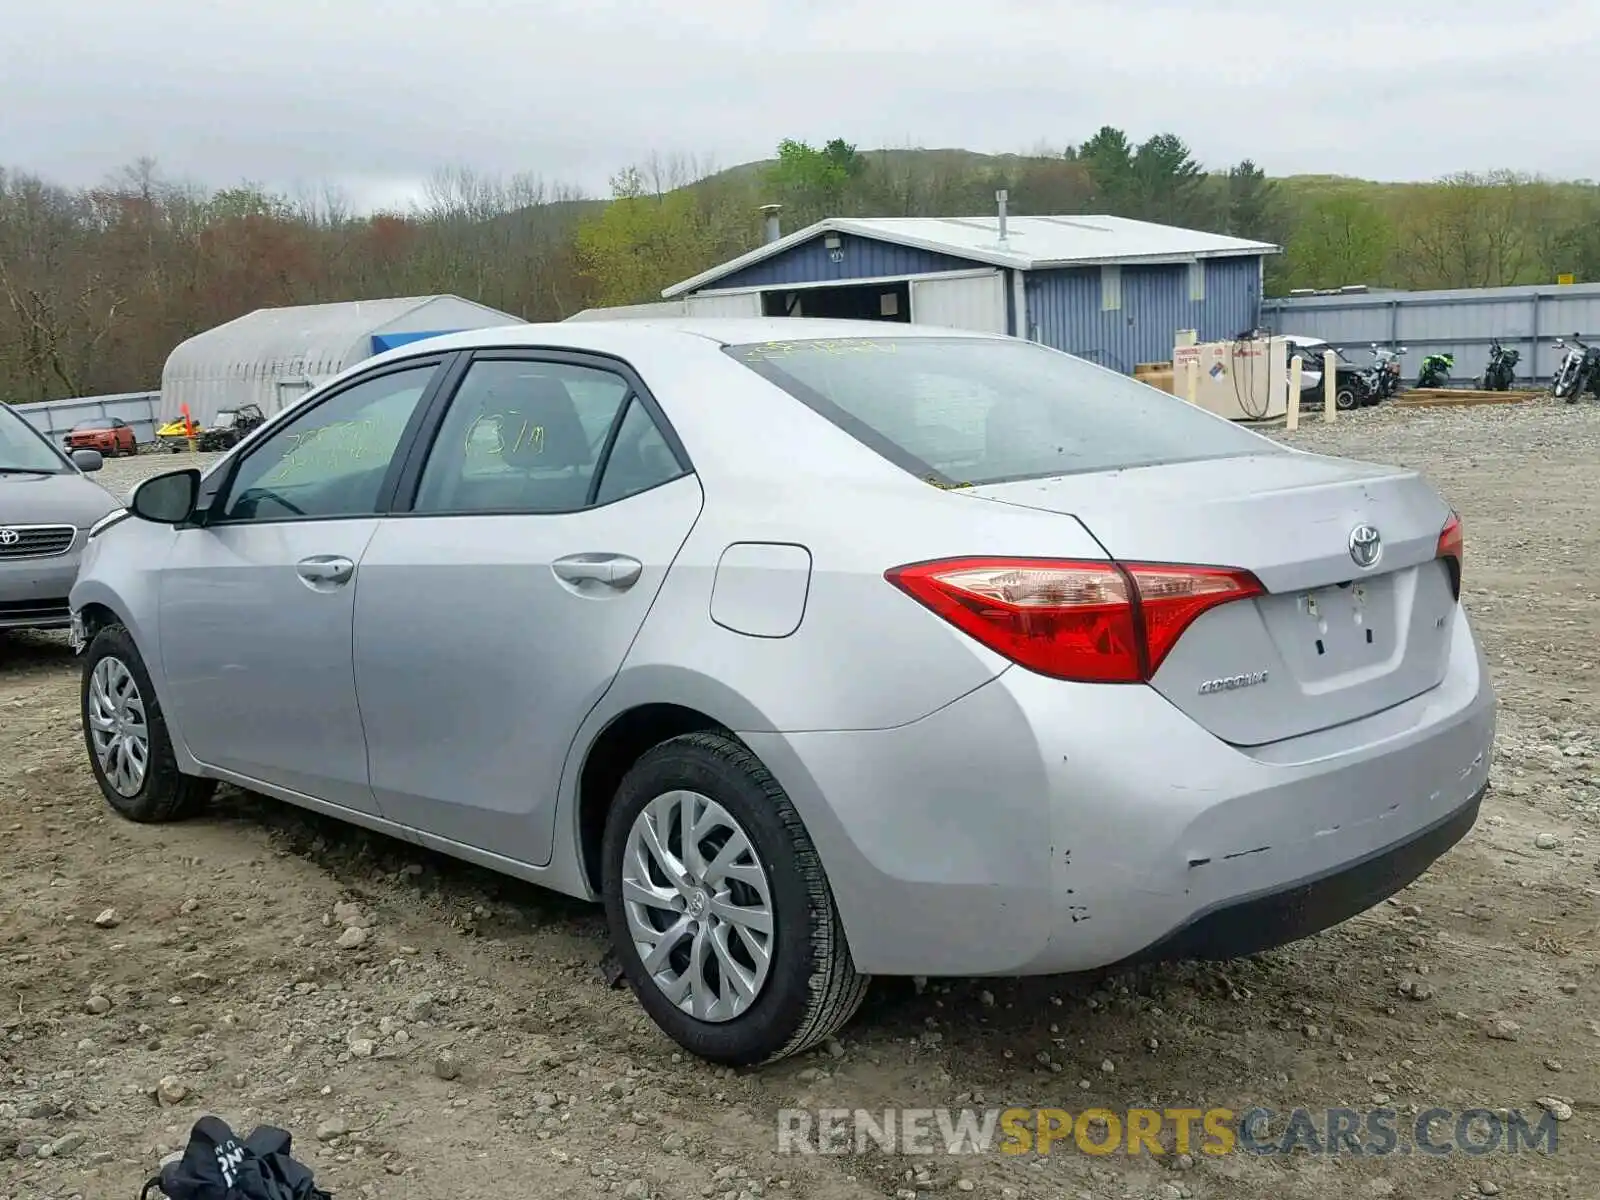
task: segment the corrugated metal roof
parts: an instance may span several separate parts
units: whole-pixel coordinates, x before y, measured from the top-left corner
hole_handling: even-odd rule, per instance
[[[1008,216],[1006,240],[1001,241],[996,216],[948,218],[828,218],[663,290],[666,299],[691,291],[832,231],[956,256],[970,261],[1023,270],[1112,263],[1161,263],[1212,257],[1277,253],[1281,248],[1275,245],[1108,215]]]

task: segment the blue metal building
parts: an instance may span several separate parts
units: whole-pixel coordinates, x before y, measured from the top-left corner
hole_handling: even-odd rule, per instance
[[[939,325],[1022,336],[1128,373],[1137,363],[1170,360],[1177,330],[1195,329],[1203,341],[1228,339],[1255,328],[1261,318],[1263,259],[1279,246],[1110,216],[1007,216],[1002,208],[994,217],[952,218],[828,219],[783,237],[769,224],[769,240],[757,249],[664,290],[663,297],[699,315],[852,317]]]

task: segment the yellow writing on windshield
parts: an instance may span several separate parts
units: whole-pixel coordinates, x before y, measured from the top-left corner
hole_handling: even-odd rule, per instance
[[[291,484],[312,478],[320,478],[362,468],[373,464],[392,449],[396,439],[385,436],[387,430],[380,431],[371,419],[333,422],[323,426],[283,434],[287,450],[280,462],[259,481],[263,486]]]

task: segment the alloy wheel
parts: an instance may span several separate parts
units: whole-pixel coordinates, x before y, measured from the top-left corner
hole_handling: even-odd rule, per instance
[[[149,765],[149,736],[145,706],[132,673],[121,659],[109,654],[96,664],[91,676],[86,716],[97,761],[105,778],[120,795],[130,797],[137,795],[143,785]]]
[[[767,980],[774,948],[774,913],[769,878],[745,829],[721,804],[698,792],[677,789],[655,798],[637,814],[628,832],[621,870],[621,898],[628,929],[646,973],[669,1001],[691,1017],[708,1022],[726,1022],[742,1015],[754,1004]]]

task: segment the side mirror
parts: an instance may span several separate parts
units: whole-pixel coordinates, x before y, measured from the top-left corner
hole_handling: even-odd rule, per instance
[[[174,525],[184,522],[193,514],[200,487],[200,471],[190,468],[158,475],[146,480],[134,489],[129,499],[129,509],[137,517],[156,523]]]
[[[88,449],[79,449],[71,451],[71,458],[74,464],[83,472],[92,472],[99,471],[103,465],[103,457],[99,451]]]

